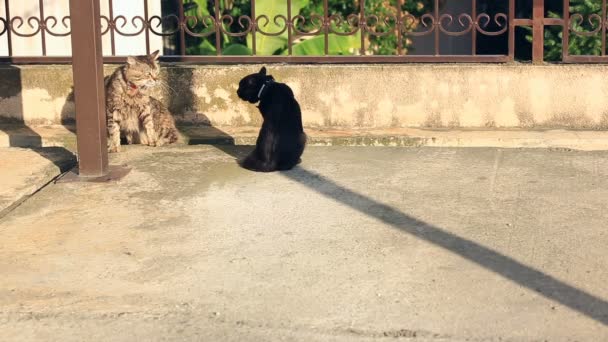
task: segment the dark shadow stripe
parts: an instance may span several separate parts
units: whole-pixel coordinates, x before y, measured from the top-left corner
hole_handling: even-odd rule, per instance
[[[409,216],[387,205],[381,203],[341,186],[325,177],[299,167],[291,171],[282,173],[288,178],[298,182],[327,197],[350,207],[362,213],[379,220],[411,235],[433,244],[462,257],[515,283],[534,291],[547,298],[570,308],[605,325],[608,325],[608,301],[576,288],[538,270],[524,264],[510,257],[444,230]]]

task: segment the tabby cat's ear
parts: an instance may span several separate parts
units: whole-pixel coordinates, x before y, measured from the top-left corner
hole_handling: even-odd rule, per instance
[[[130,65],[135,65],[137,62],[136,58],[132,56],[128,56],[127,59],[127,63]]]
[[[259,73],[260,74],[264,76],[267,74],[267,71],[265,67],[262,67],[262,68]]]
[[[157,50],[154,52],[149,56],[151,60],[155,61],[158,60],[159,56],[159,52],[161,51]]]

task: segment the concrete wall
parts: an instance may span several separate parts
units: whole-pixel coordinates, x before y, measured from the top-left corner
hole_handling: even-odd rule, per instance
[[[292,87],[302,107],[305,125],[309,127],[340,127],[360,128],[405,127],[456,127],[489,128],[498,127],[608,129],[608,77],[608,66],[596,65],[456,65],[411,64],[404,65],[269,65],[269,72]],[[167,83],[173,89],[157,93],[182,123],[242,126],[258,125],[261,119],[255,107],[238,100],[235,93],[239,79],[244,75],[258,70],[260,66],[177,66],[165,65],[164,76]],[[21,120],[31,124],[55,124],[74,118],[74,106],[70,95],[72,82],[70,66],[29,66],[15,67],[1,66],[0,71],[0,120]],[[110,73],[113,67],[109,65],[105,70]]]

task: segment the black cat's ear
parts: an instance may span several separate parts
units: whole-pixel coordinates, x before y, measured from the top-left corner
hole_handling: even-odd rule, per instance
[[[262,67],[262,68],[259,73],[261,75],[265,76],[267,73],[267,71],[265,67]]]
[[[130,65],[135,65],[137,63],[137,59],[136,58],[132,56],[128,56],[127,59],[127,63]]]
[[[160,51],[158,50],[157,50],[151,54],[149,55],[151,56],[149,56],[152,61],[154,61],[158,60]]]

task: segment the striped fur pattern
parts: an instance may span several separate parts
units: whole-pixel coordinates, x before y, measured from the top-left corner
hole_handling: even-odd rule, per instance
[[[150,89],[161,84],[159,80],[160,69],[157,62],[158,56],[158,50],[150,55],[133,57],[128,57],[127,63],[116,70],[106,81],[106,102],[108,137],[108,152],[120,152],[121,137],[129,144],[142,144],[150,146],[161,146],[177,142],[181,139],[175,125],[175,120],[166,107],[158,100],[148,95]]]

